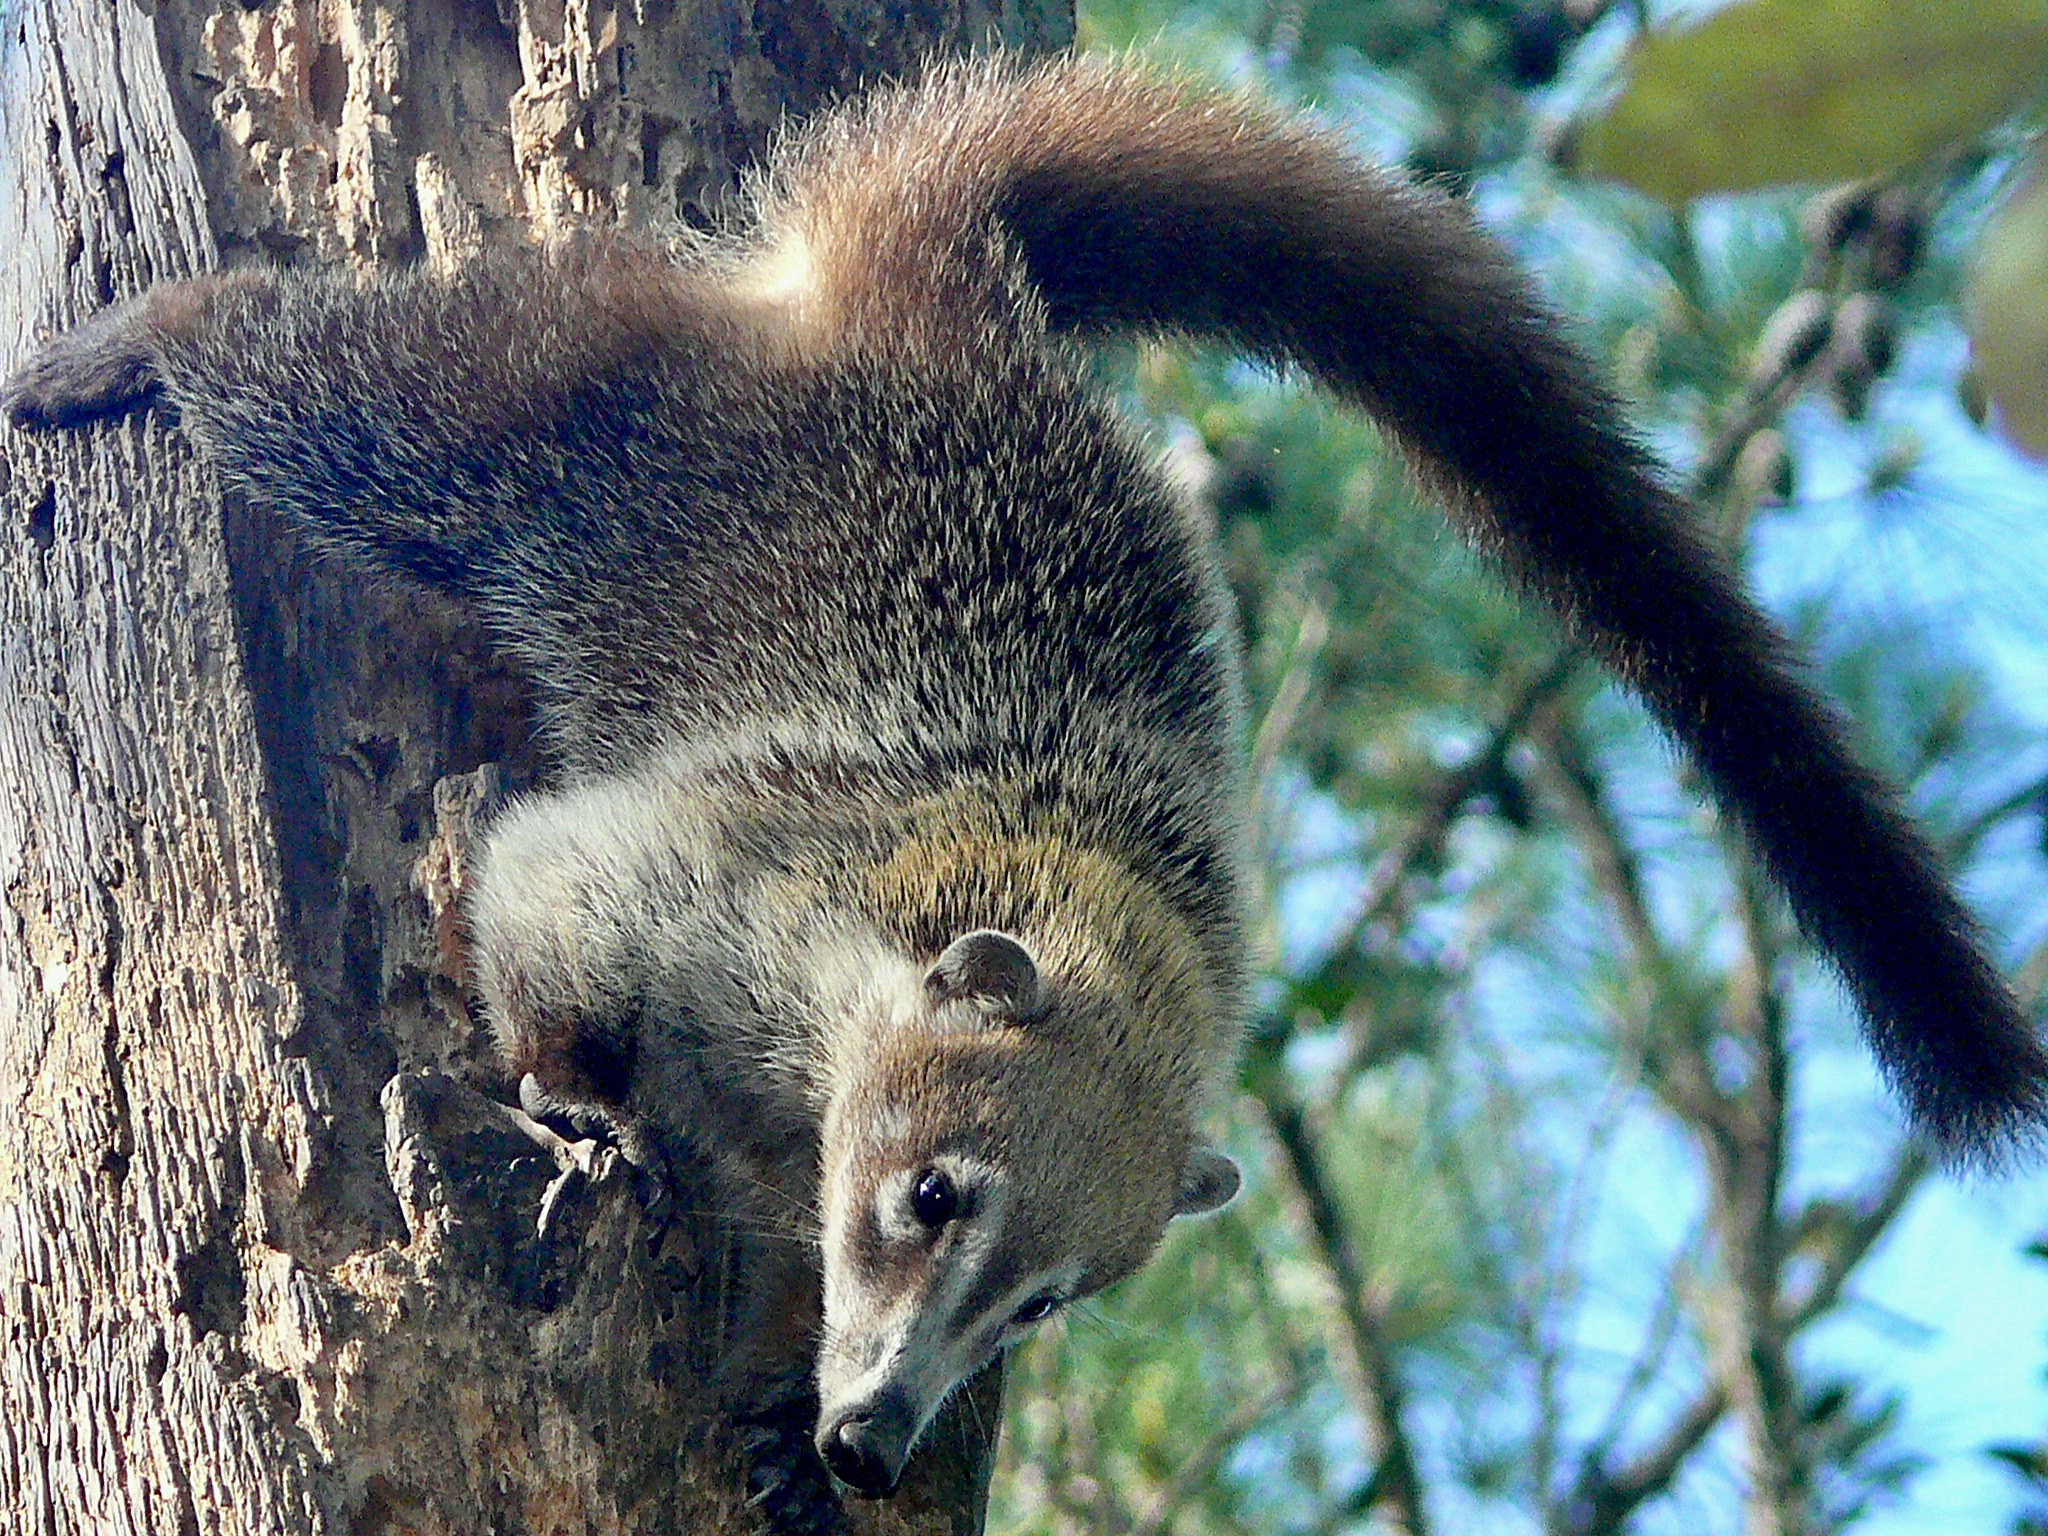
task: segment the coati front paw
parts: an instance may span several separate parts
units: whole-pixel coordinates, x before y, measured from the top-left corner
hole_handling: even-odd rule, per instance
[[[601,1104],[566,1100],[546,1089],[531,1072],[521,1079],[519,1091],[521,1107],[528,1118],[563,1141],[557,1155],[566,1156],[587,1177],[592,1169],[590,1152],[605,1146],[617,1151],[634,1171],[636,1196],[651,1219],[666,1226],[676,1209],[674,1176],[653,1127],[623,1110]]]
[[[119,413],[148,399],[161,386],[154,359],[152,299],[147,296],[111,308],[49,342],[0,387],[0,410],[15,426],[36,429],[71,427]]]
[[[817,1414],[817,1400],[808,1370],[788,1377],[774,1390],[732,1414],[745,1473],[749,1504],[761,1510],[769,1530],[777,1536],[845,1536],[851,1529],[839,1496],[813,1446],[812,1434]]]

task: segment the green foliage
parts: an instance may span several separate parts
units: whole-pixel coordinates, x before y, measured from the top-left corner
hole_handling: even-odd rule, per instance
[[[2037,158],[2014,181],[2013,190],[1981,241],[1969,296],[1968,311],[1977,371],[2000,412],[2000,425],[2009,439],[2036,457],[2048,456],[2048,178]]]
[[[1896,171],[1985,131],[2040,94],[2048,45],[2048,3],[2039,0],[1784,0],[1742,0],[1697,25],[1657,31],[1638,40],[1621,95],[1583,130],[1579,163],[1590,174],[1612,177],[1675,204],[1710,193],[1839,180]]]

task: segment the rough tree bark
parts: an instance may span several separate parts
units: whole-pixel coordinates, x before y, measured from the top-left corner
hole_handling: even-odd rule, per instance
[[[414,880],[445,901],[463,806],[436,783],[488,763],[514,784],[534,774],[521,691],[463,616],[309,562],[260,511],[228,506],[180,440],[151,415],[87,434],[33,439],[0,431],[0,1249],[0,1527],[12,1532],[736,1532],[754,1530],[706,1381],[720,1353],[718,1242],[654,1233],[621,1178],[582,1182],[540,1243],[535,1213],[558,1169],[485,1101],[505,1085],[436,965],[435,911]],[[780,120],[938,49],[1057,46],[1070,32],[1069,0],[942,0],[893,11],[864,0],[775,0],[685,7],[663,0],[182,0],[6,0],[0,22],[0,370],[44,333],[153,282],[224,264],[456,262],[482,244],[575,219],[699,219]],[[920,1479],[868,1529],[948,1533],[978,1528],[995,1403],[986,1388],[938,1436]]]

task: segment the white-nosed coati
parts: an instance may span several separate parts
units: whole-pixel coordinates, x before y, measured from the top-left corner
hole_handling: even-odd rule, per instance
[[[1995,1152],[2039,1123],[2045,1059],[1928,850],[1786,662],[1781,645],[1631,437],[1598,374],[1462,205],[1366,166],[1310,123],[1098,59],[940,68],[919,86],[880,92],[789,138],[760,182],[748,225],[673,259],[618,242],[490,259],[450,280],[242,272],[159,288],[54,341],[6,386],[15,423],[74,425],[159,391],[225,479],[283,510],[334,557],[461,593],[534,676],[561,780],[496,823],[468,912],[478,981],[507,1060],[548,1098],[744,1156],[815,1203],[823,1237],[818,1449],[846,1484],[885,1493],[950,1388],[1040,1318],[1141,1265],[1172,1215],[1220,1205],[1238,1173],[1198,1139],[1202,1110],[1230,1068],[1245,998],[1238,652],[1212,552],[1134,436],[1086,381],[1072,340],[1106,332],[1184,333],[1298,367],[1387,426],[1468,530],[1640,693],[1742,825],[1861,1005],[1871,1045],[1925,1133],[1951,1154]]]

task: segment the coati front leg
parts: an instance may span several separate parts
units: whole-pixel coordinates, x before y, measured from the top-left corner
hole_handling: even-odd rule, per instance
[[[444,781],[435,794],[443,825],[419,879],[445,915],[440,962],[450,980],[469,993],[487,976],[491,1022],[506,1055],[528,1066],[518,1090],[526,1130],[559,1165],[536,1220],[536,1268],[543,1274],[573,1260],[578,1195],[602,1168],[598,1147],[614,1148],[636,1169],[635,1189],[664,1241],[682,1241],[695,1251],[706,1351],[750,1504],[778,1536],[844,1536],[846,1512],[812,1443],[819,1407],[813,1366],[820,1320],[818,1272],[807,1203],[777,1187],[808,1168],[814,1154],[804,1146],[764,1167],[712,1129],[722,1118],[683,1068],[678,989],[630,961],[633,953],[674,947],[675,933],[606,938],[613,925],[583,909],[597,892],[579,888],[570,871],[592,857],[604,869],[608,856],[581,847],[575,831],[609,821],[591,804],[608,796],[592,786],[525,800],[510,811],[507,842],[516,877],[458,917],[456,894],[475,891],[490,864],[486,831],[462,814],[473,805],[501,814],[491,775],[480,782]],[[658,910],[678,919],[694,893],[687,884],[668,880],[666,900],[650,901],[644,879],[617,867],[609,912]],[[650,992],[662,994],[654,1015],[663,1022],[650,1064],[661,1083],[658,1114],[634,1090]],[[567,949],[537,934],[536,927],[579,936]],[[571,1021],[550,1031],[540,1024],[549,1015]],[[730,913],[704,919],[730,932]],[[617,1003],[608,1023],[590,1013]]]
[[[667,1202],[656,1214],[685,1223],[712,1258],[707,1278],[716,1300],[715,1379],[744,1471],[748,1499],[778,1536],[840,1536],[849,1529],[843,1507],[812,1441],[819,1412],[814,1367],[821,1303],[809,1189],[817,1149],[796,1120],[745,1092],[765,1075],[756,1067],[721,1070],[711,1033],[744,1033],[737,998],[689,984],[686,965],[664,966],[660,957],[703,955],[709,969],[738,970],[720,962],[718,937],[743,926],[731,913],[692,910],[690,883],[673,869],[649,870],[642,840],[605,835],[618,822],[590,813],[614,786],[591,786],[520,806],[491,856],[517,865],[517,876],[482,883],[472,911],[479,978],[502,1051],[522,1077],[521,1099],[529,1113],[609,1141],[640,1167],[660,1169]]]

